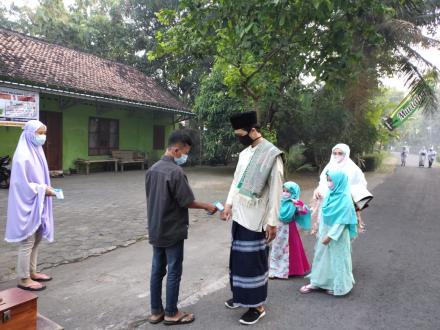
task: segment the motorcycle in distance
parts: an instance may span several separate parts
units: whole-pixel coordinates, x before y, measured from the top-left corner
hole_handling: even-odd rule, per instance
[[[7,189],[9,188],[11,172],[10,165],[10,159],[9,155],[5,156],[0,157],[0,188],[3,189]]]

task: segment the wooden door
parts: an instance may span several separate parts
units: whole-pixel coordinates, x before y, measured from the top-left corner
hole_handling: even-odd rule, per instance
[[[52,112],[40,111],[40,119],[47,127],[47,140],[43,147],[48,163],[49,170],[53,171],[56,170],[62,170],[62,113],[58,112]]]

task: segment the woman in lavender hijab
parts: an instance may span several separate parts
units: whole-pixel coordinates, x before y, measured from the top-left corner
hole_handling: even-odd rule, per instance
[[[50,178],[46,158],[42,147],[46,139],[46,126],[36,119],[26,122],[21,135],[13,159],[8,201],[7,220],[5,238],[6,242],[19,242],[19,246],[17,266],[18,287],[26,290],[37,291],[45,289],[45,285],[40,283],[52,279],[47,275],[37,272],[37,262],[38,246],[43,238],[53,242],[53,229],[52,196],[56,195],[50,185]]]

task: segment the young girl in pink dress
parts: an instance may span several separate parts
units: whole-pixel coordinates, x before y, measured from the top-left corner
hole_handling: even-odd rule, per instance
[[[283,195],[281,201],[279,218],[280,222],[279,226],[277,230],[277,235],[272,245],[270,257],[269,277],[286,279],[290,276],[304,276],[310,272],[310,268],[297,227],[297,225],[306,230],[311,229],[311,221],[310,212],[306,205],[299,199],[300,195],[300,189],[299,185],[290,181],[283,184]]]

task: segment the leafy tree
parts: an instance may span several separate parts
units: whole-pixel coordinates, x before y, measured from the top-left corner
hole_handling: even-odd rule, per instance
[[[271,1],[243,0],[208,1],[204,0],[182,0],[179,10],[163,10],[158,17],[168,29],[155,35],[158,40],[157,49],[150,53],[150,59],[156,59],[168,54],[201,58],[211,55],[221,67],[230,91],[251,99],[263,122],[271,121],[278,105],[290,83],[300,80],[305,76],[312,76],[318,81],[347,87],[348,100],[344,103],[354,112],[361,111],[362,103],[372,95],[378,83],[377,78],[379,74],[401,71],[406,74],[412,87],[419,93],[425,93],[428,106],[434,104],[435,99],[430,97],[431,92],[411,60],[420,57],[413,49],[414,45],[435,45],[436,41],[422,36],[419,26],[433,27],[438,21],[439,3],[432,1],[386,1],[370,0],[333,2],[325,0],[303,1],[275,0]],[[365,94],[357,104],[350,103],[362,90]],[[181,74],[185,74],[184,66]]]
[[[0,3],[0,27],[9,28],[9,29],[13,29],[15,28],[15,24],[14,23],[10,18],[10,17],[13,13],[13,11],[15,7],[14,5],[9,6],[9,7],[5,5]]]
[[[12,10],[18,18],[14,26],[17,30],[36,37],[44,38],[49,41],[65,46],[84,51],[109,59],[126,62],[133,62],[135,58],[133,43],[133,36],[128,33],[128,24],[124,15],[124,2],[120,0],[76,0],[69,8],[65,7],[63,0],[40,0],[39,5],[34,9],[26,6],[13,8]]]
[[[228,95],[228,90],[224,83],[224,77],[221,71],[217,67],[202,80],[200,92],[196,99],[194,109],[197,114],[201,129],[203,133],[202,140],[203,160],[210,164],[226,164],[231,158],[233,154],[238,152],[242,147],[238,144],[231,128],[229,119],[232,113],[242,111],[243,107],[242,100],[234,96]]]
[[[227,100],[235,98],[242,108],[257,110],[261,122],[286,150],[293,144],[304,142],[307,148],[305,154],[319,164],[323,154],[327,159],[329,142],[345,139],[358,154],[372,149],[376,139],[385,140],[386,134],[377,122],[384,105],[375,101],[380,92],[379,77],[384,74],[401,73],[415,93],[424,97],[426,111],[435,111],[435,94],[422,75],[433,66],[419,54],[416,47],[440,46],[438,41],[422,33],[422,27],[432,34],[439,22],[440,5],[437,0],[378,0],[340,1],[318,0],[309,1],[273,0],[77,0],[66,9],[62,0],[42,0],[34,12],[26,7],[10,8],[11,12],[19,17],[18,21],[9,21],[8,14],[0,13],[0,24],[65,45],[111,59],[134,65],[143,71],[154,76],[190,106],[195,103],[195,97],[209,94],[207,87],[201,92],[201,78],[209,74],[214,66]],[[332,122],[332,130],[325,126]],[[208,117],[215,123],[217,117]],[[147,63],[145,53],[151,61]]]
[[[331,89],[326,86],[313,94],[312,100],[299,110],[298,122],[301,136],[305,145],[313,157],[313,163],[320,167],[327,162],[332,146],[342,141],[341,137],[345,135],[350,128],[350,123],[352,119],[352,115],[342,107],[343,93]]]
[[[198,1],[182,0],[178,11],[162,11],[160,17],[167,30],[156,35],[159,41],[155,53],[150,52],[150,58],[155,59],[170,53],[185,57],[191,54],[194,59],[212,55],[224,74],[226,83],[232,93],[251,99],[253,108],[257,110],[261,121],[265,121],[266,113],[260,112],[261,102],[269,107],[273,106],[274,96],[279,96],[285,84],[298,77],[309,56],[312,52],[311,45],[304,42],[319,28],[308,24],[315,20],[324,22],[331,10],[327,5],[320,5],[325,1],[314,1],[317,7],[311,2],[239,0],[235,1]]]
[[[181,98],[188,106],[192,106],[199,87],[202,76],[210,70],[212,66],[212,59],[208,57],[196,60],[190,57],[177,57],[173,54],[169,54],[153,61],[148,61],[145,55],[148,51],[155,49],[157,41],[154,36],[164,27],[156,13],[161,11],[174,10],[178,9],[179,0],[125,0],[125,13],[131,22],[127,27],[130,35],[134,35],[134,51],[138,54],[143,54],[138,59],[135,64],[140,70],[157,78],[162,84]],[[187,68],[191,64],[191,68],[184,77],[180,72],[182,66]]]

